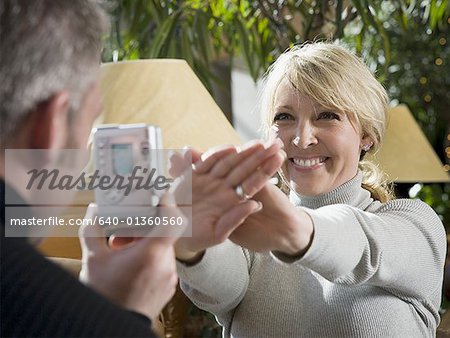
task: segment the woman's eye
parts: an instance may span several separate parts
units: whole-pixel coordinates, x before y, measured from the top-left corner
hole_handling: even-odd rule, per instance
[[[332,119],[340,120],[340,118],[338,114],[331,112],[323,112],[318,115],[318,119],[329,120],[334,120]]]
[[[290,114],[286,113],[278,113],[276,114],[275,115],[273,121],[274,122],[288,120],[289,120],[293,117]]]

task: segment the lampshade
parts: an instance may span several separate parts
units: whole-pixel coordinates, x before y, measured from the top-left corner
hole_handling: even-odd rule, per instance
[[[408,183],[421,182],[425,183],[438,182],[450,182],[450,177],[444,170],[441,162],[419,126],[406,105],[401,105],[389,109],[389,119],[385,136],[382,147],[375,155],[368,156],[368,158],[379,164],[382,169],[387,173],[390,179],[398,183]]]
[[[145,123],[159,126],[162,131],[164,149],[179,149],[185,146],[189,146],[202,151],[217,145],[242,143],[240,138],[206,89],[189,66],[185,60],[165,59],[152,59],[103,64],[101,68],[101,83],[103,98],[103,113],[97,123]]]

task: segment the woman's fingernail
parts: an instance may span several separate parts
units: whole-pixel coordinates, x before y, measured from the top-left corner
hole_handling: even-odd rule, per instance
[[[280,148],[284,148],[284,144],[280,138],[277,138],[275,139],[277,143],[282,147]]]
[[[244,144],[240,145],[236,147],[238,152],[241,152],[254,146],[257,144],[261,144],[263,142],[259,139],[256,139],[249,141]]]
[[[257,206],[254,210],[254,212],[256,212],[260,211],[263,207],[262,203],[260,201],[256,201],[258,205]]]

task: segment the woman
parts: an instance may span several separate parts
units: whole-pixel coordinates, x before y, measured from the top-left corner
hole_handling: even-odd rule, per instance
[[[190,246],[181,240],[177,253],[182,289],[198,306],[213,313],[224,328],[224,336],[242,337],[391,336],[434,336],[439,319],[442,277],[446,246],[444,229],[439,218],[431,208],[419,200],[393,199],[377,168],[362,161],[365,153],[379,149],[386,124],[387,94],[362,61],[343,47],[329,43],[314,43],[290,49],[276,61],[267,74],[262,99],[262,107],[269,137],[282,139],[287,157],[280,173],[289,192],[289,198],[272,185],[267,184],[251,198],[262,203],[262,209],[249,215],[224,243],[212,247]],[[242,198],[250,187],[246,181],[234,190]],[[214,166],[208,176],[221,180],[213,173]]]

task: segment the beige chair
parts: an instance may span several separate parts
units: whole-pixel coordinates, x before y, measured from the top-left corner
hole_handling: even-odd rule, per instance
[[[436,336],[438,338],[450,338],[450,311],[448,311],[442,315],[441,318],[441,322],[437,329]]]

